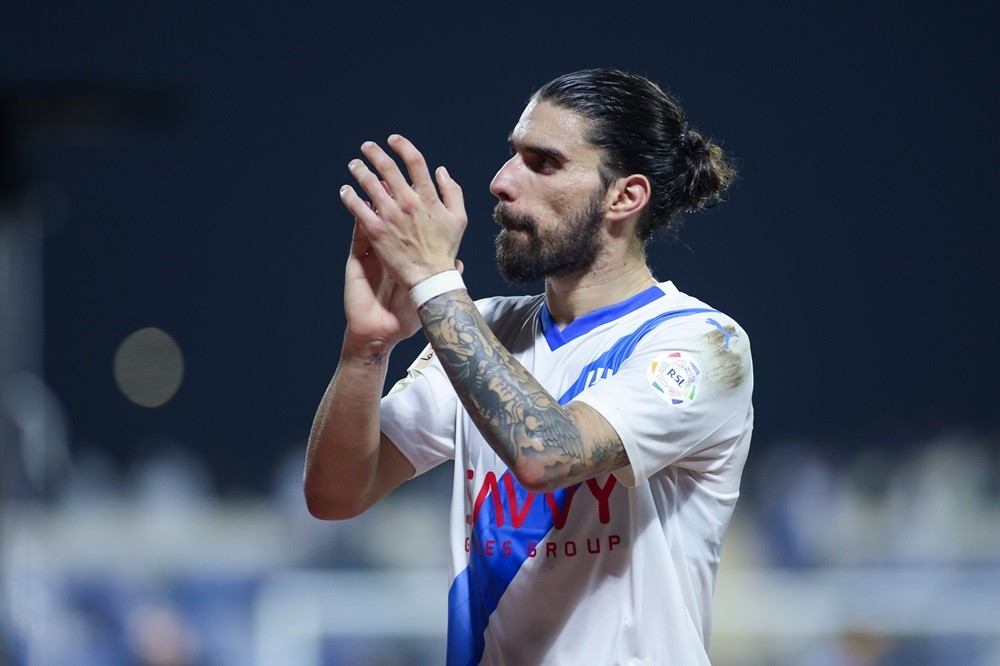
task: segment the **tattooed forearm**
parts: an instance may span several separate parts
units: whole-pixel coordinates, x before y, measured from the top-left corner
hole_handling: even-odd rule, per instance
[[[575,475],[590,466],[579,430],[567,412],[495,338],[473,303],[463,293],[461,297],[442,297],[433,299],[421,308],[420,315],[427,335],[474,423],[497,453],[509,467],[514,468],[516,461],[534,457],[553,476]],[[609,454],[602,445],[591,453],[599,458],[606,458]]]
[[[599,464],[607,462],[611,468],[619,468],[629,464],[628,457],[624,449],[618,441],[606,441],[605,442],[595,443],[591,449],[591,457],[594,462]]]

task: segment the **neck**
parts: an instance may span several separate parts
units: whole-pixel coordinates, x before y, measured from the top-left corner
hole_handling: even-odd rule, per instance
[[[545,288],[547,307],[557,326],[563,327],[581,316],[598,309],[618,303],[654,285],[657,281],[646,264],[644,252],[640,250],[613,259],[600,257],[590,269],[581,275],[550,277],[546,279]]]

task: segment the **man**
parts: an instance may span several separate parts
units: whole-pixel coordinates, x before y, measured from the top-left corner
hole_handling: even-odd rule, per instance
[[[420,152],[407,139],[393,134],[387,142],[405,165],[409,181],[387,152],[371,141],[360,149],[375,171],[356,158],[348,167],[367,199],[346,185],[341,199],[356,221],[346,273],[345,302],[348,323],[339,365],[317,411],[308,447],[304,486],[309,509],[317,518],[342,519],[358,515],[406,480],[450,458],[456,462],[451,526],[454,581],[449,593],[448,664],[706,664],[710,605],[723,536],[736,501],[752,426],[752,370],[748,335],[730,318],[654,277],[646,264],[646,245],[655,231],[675,232],[681,212],[701,209],[717,200],[733,176],[718,147],[688,128],[675,101],[645,78],[613,70],[588,70],[559,77],[535,93],[509,137],[512,155],[490,184],[497,204],[497,261],[504,277],[518,285],[545,277],[545,295],[471,300],[455,266],[466,219],[461,189],[442,166],[431,176]],[[383,399],[386,359],[394,346],[421,328],[431,344]]]

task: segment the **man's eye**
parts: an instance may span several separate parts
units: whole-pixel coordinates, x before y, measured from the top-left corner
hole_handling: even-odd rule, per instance
[[[557,168],[558,164],[556,160],[550,156],[534,154],[526,158],[526,162],[531,169],[540,172],[549,172]]]

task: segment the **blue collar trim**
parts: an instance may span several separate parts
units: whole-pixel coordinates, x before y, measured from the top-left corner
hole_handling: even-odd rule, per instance
[[[561,330],[556,326],[547,307],[547,303],[543,301],[541,309],[541,324],[543,334],[551,350],[555,350],[567,343],[590,332],[597,327],[626,315],[666,295],[659,285],[654,285],[624,301],[591,312],[573,321]]]

